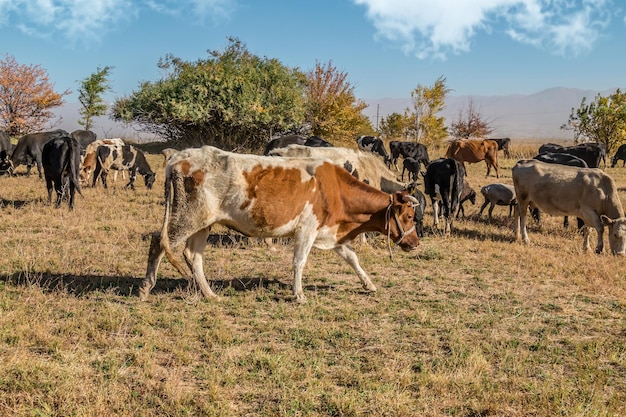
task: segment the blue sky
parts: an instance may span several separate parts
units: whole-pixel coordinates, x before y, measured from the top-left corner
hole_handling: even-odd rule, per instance
[[[431,86],[440,75],[445,77],[453,95],[492,95],[531,94],[553,86],[600,90],[626,86],[626,27],[624,3],[619,0],[238,0],[0,0],[0,54],[13,55],[19,64],[37,64],[46,70],[57,91],[72,90],[66,101],[75,101],[79,82],[101,67],[112,66],[110,100],[130,94],[143,81],[156,81],[161,75],[156,62],[168,53],[191,62],[206,57],[206,51],[225,48],[229,36],[238,38],[256,55],[280,59],[285,65],[311,71],[317,61],[325,63],[331,60],[338,69],[347,73],[358,98],[368,100],[390,97],[405,98],[419,84]]]

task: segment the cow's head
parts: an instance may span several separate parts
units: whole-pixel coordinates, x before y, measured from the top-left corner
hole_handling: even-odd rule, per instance
[[[419,204],[418,200],[414,197],[410,195],[405,191],[400,191],[390,195],[391,199],[388,211],[388,216],[387,223],[388,231],[390,238],[406,252],[416,249],[419,244],[419,239],[415,229],[414,219],[415,215],[415,206]]]
[[[144,175],[144,182],[147,189],[151,189],[155,182],[156,178],[156,174],[154,173],[149,173]]]
[[[609,235],[609,243],[611,250],[614,255],[626,255],[626,217],[623,217],[615,219],[611,219],[604,215],[602,215],[601,218],[604,225],[608,227]]]

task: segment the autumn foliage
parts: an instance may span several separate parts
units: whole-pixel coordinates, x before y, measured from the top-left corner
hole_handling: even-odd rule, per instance
[[[13,56],[5,55],[4,59],[0,60],[0,129],[8,132],[10,136],[20,136],[30,132],[44,130],[46,123],[54,116],[50,109],[63,105],[63,97],[71,92],[67,90],[61,94],[54,91],[54,84],[50,83],[47,72],[38,65],[19,65]]]

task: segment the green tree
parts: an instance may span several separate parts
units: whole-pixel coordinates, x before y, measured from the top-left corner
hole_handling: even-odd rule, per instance
[[[408,135],[409,127],[411,120],[404,115],[396,112],[395,112],[388,115],[381,120],[380,129],[380,136],[384,139],[388,140],[400,138],[407,139]]]
[[[492,133],[494,129],[489,121],[485,120],[478,110],[475,107],[472,99],[470,98],[466,107],[460,109],[456,120],[452,122],[448,131],[450,135],[456,138],[470,139],[471,138],[482,138]]]
[[[339,71],[330,61],[324,65],[317,62],[315,69],[307,74],[308,82],[306,92],[306,112],[305,121],[310,127],[312,134],[329,139],[336,143],[353,143],[355,138],[362,134],[369,134],[373,132],[370,120],[361,113],[368,105],[362,101],[355,99],[354,88],[348,80],[347,73]]]
[[[626,93],[622,93],[619,88],[613,93],[606,97],[597,94],[593,102],[587,104],[586,97],[582,99],[579,109],[572,109],[567,123],[561,126],[561,129],[573,131],[574,139],[578,142],[590,141],[595,142],[602,143],[606,145],[607,154],[612,153],[618,146],[626,141]]]
[[[209,58],[188,63],[170,55],[158,63],[166,73],[163,78],[155,82],[144,82],[136,92],[115,102],[112,111],[113,120],[136,123],[140,129],[158,134],[168,140],[188,145],[210,144],[225,149],[261,149],[272,136],[296,132],[301,128],[304,118],[304,104],[306,76],[296,69],[290,69],[276,59],[260,58],[250,53],[242,42],[230,37],[228,46],[223,51],[209,51]]]
[[[49,81],[47,72],[38,65],[20,65],[13,56],[5,55],[4,59],[0,59],[0,129],[5,131],[11,136],[20,136],[30,132],[43,130],[54,116],[51,109],[60,106],[64,103],[63,96],[70,94],[69,89],[61,93],[54,92],[54,84]]]
[[[413,136],[417,142],[421,142],[428,146],[432,145],[437,146],[441,145],[444,138],[448,135],[444,117],[438,117],[437,114],[445,109],[445,99],[447,94],[452,90],[446,87],[446,77],[440,76],[432,87],[427,87],[420,84],[411,92],[411,98],[414,109],[406,109],[405,116],[410,122],[409,134]]]
[[[82,118],[78,120],[78,124],[89,130],[93,127],[93,118],[105,115],[107,110],[107,106],[102,97],[104,93],[111,90],[109,77],[113,67],[106,66],[103,68],[98,67],[96,72],[91,74],[90,76],[80,81],[80,86],[78,90],[79,96],[79,101],[81,105],[79,112]]]

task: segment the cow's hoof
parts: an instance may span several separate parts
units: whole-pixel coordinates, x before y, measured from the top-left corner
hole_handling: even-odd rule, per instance
[[[371,284],[366,284],[363,286],[366,291],[371,292],[375,292],[377,291],[377,287],[374,284],[370,283]]]
[[[307,302],[307,297],[302,294],[298,294],[295,299],[296,303],[301,304],[306,304]]]

